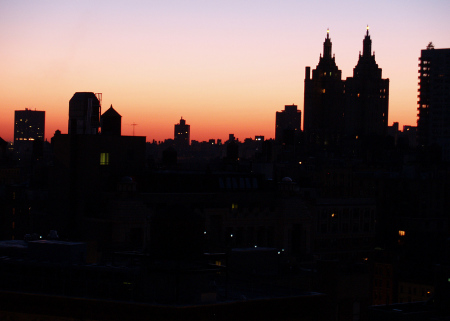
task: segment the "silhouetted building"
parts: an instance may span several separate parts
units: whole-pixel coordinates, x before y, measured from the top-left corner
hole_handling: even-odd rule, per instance
[[[449,97],[450,79],[450,49],[437,49],[430,43],[426,50],[422,50],[421,53],[419,68],[419,91],[417,131],[418,131],[418,144],[422,147],[437,145],[442,149],[442,159],[447,161],[450,160],[450,101]]]
[[[102,225],[97,230],[88,228],[85,219],[100,218],[104,220],[108,217],[106,211],[105,204],[100,201],[104,193],[116,191],[117,185],[124,177],[135,177],[142,173],[145,167],[145,137],[141,136],[84,135],[72,135],[60,134],[53,137],[52,142],[54,153],[54,165],[52,169],[52,177],[51,184],[53,196],[55,200],[54,204],[57,215],[54,221],[55,228],[63,235],[69,235],[73,237],[80,237],[81,233],[85,233],[82,239],[88,239],[94,234],[96,239],[109,240],[100,233],[108,225]]]
[[[387,135],[388,117],[389,85],[389,79],[382,79],[382,70],[378,66],[375,60],[375,54],[371,52],[371,41],[368,28],[363,43],[363,53],[359,55],[359,59],[357,64],[353,71],[353,77],[348,77],[345,82],[345,91],[346,101],[344,119],[345,117],[345,131],[347,136],[353,139],[356,139],[368,136],[383,136]]]
[[[329,35],[329,31],[327,31],[327,36],[324,42],[323,49],[323,53],[320,57],[319,63],[316,68],[312,72],[312,78],[310,74],[310,67],[306,67],[305,77],[304,98],[304,124],[303,128],[307,142],[323,146],[339,144],[342,138],[344,129],[344,82],[341,78],[341,73],[336,64],[334,54],[332,57],[332,44]]]
[[[111,106],[106,112],[101,115],[101,131],[102,135],[108,135],[121,136],[121,120],[122,116]]]
[[[70,100],[69,103],[69,115],[68,134],[99,134],[101,108],[101,101],[102,93],[95,94],[91,92],[76,92]]]
[[[163,150],[162,155],[162,162],[165,168],[172,168],[176,166],[177,164],[177,157],[178,155],[176,150],[171,146],[170,145],[167,149]]]
[[[116,242],[118,230],[129,228],[122,221],[121,213],[113,217],[117,208],[108,207],[107,194],[125,190],[134,192],[136,184],[133,178],[141,175],[145,167],[145,160],[146,138],[142,136],[120,136],[121,116],[111,107],[102,116],[104,128],[100,135],[97,114],[100,110],[99,99],[92,93],[76,93],[69,103],[69,115],[75,111],[88,115],[95,116],[96,122],[90,122],[91,118],[72,118],[69,122],[69,134],[61,134],[57,132],[52,139],[53,155],[53,165],[50,178],[51,194],[54,200],[52,228],[58,230],[63,235],[96,243],[101,250],[102,245]],[[141,212],[134,209],[133,216]],[[139,221],[144,216],[139,214]],[[108,224],[100,223],[99,219]],[[131,230],[130,238],[134,235]],[[87,112],[94,109],[96,112]]]
[[[34,154],[42,155],[45,130],[45,111],[34,111],[27,108],[24,110],[15,111],[14,140],[14,149],[19,155],[19,157],[24,156],[30,156]]]
[[[190,143],[190,125],[187,125],[185,120],[181,117],[179,124],[175,124],[174,129],[174,141],[176,146],[181,147],[188,147]]]
[[[294,144],[296,138],[299,134],[301,130],[301,111],[297,109],[297,105],[285,105],[285,110],[276,113],[276,118],[275,139],[277,143],[282,144]]]
[[[408,142],[408,145],[411,147],[416,147],[417,143],[417,126],[404,125],[403,127],[403,131],[401,135],[401,138]]]
[[[371,137],[370,143],[376,142],[372,139],[387,136],[389,87],[389,79],[382,79],[382,70],[378,66],[375,60],[375,55],[371,53],[371,41],[368,28],[363,43],[363,53],[359,55],[359,60],[353,72],[353,77],[348,77],[345,81],[341,79],[341,72],[336,65],[335,57],[331,55],[331,41],[328,33],[324,43],[324,52],[316,68],[312,73],[312,79],[310,73],[310,67],[306,67],[304,103],[304,130],[307,143],[322,146],[331,146],[342,145],[344,137],[354,141],[365,137]]]
[[[8,142],[7,142],[3,139],[0,136],[0,166],[3,165],[5,165],[7,163],[8,155],[7,157],[8,146]]]

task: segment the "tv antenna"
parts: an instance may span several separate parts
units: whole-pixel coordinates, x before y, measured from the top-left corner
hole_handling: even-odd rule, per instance
[[[133,136],[135,136],[135,126],[139,125],[133,122],[131,125],[132,127],[133,125]]]

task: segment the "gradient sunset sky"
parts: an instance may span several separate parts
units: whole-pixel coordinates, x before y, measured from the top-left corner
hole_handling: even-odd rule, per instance
[[[431,40],[437,48],[450,48],[450,0],[414,1],[263,1],[166,0],[162,1],[77,1],[53,0],[43,1],[0,0],[0,137],[11,142],[13,138],[14,111],[27,108],[46,111],[46,138],[50,139],[58,128],[64,134],[68,129],[68,102],[76,91],[103,93],[102,112],[112,105],[122,116],[122,135],[132,135],[134,122],[136,135],[147,136],[147,141],[173,138],[173,128],[182,116],[191,126],[191,139],[202,141],[211,138],[226,140],[231,132],[240,140],[257,135],[274,138],[275,114],[289,104],[296,104],[303,111],[303,86],[306,65],[316,68],[328,27],[337,64],[344,78],[352,76],[368,24],[376,61],[383,71],[383,78],[390,78],[389,125],[396,121],[403,125],[417,125],[418,56]]]

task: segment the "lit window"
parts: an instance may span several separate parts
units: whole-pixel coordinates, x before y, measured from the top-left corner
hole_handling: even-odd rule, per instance
[[[100,165],[109,165],[109,153],[101,153],[100,156]]]
[[[401,230],[399,230],[399,236],[405,236],[405,231]]]

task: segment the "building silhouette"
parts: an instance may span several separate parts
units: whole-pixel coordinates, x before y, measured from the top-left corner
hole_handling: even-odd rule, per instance
[[[121,119],[122,117],[111,105],[110,108],[101,115],[101,131],[102,135],[106,135],[121,136]]]
[[[55,200],[53,204],[54,226],[61,234],[76,239],[80,239],[95,242],[101,247],[103,243],[114,242],[114,231],[117,226],[133,229],[126,225],[122,225],[120,219],[112,219],[113,211],[108,208],[109,193],[113,193],[120,189],[134,191],[136,182],[134,178],[141,174],[145,166],[145,146],[146,136],[121,136],[121,115],[111,107],[101,116],[103,128],[100,133],[97,113],[100,109],[100,102],[94,93],[76,93],[69,102],[69,118],[74,111],[85,112],[93,118],[72,118],[69,122],[69,134],[56,133],[52,139],[53,155],[53,166],[51,176],[51,193]],[[96,220],[100,218],[109,224],[98,223]],[[95,112],[89,114],[90,105]]]
[[[190,125],[186,124],[186,122],[181,116],[180,122],[174,126],[174,142],[177,147],[187,148],[190,144]]]
[[[101,104],[102,93],[95,94],[91,92],[76,92],[70,100],[69,103],[69,123],[68,128],[69,134],[98,134],[100,126]]]
[[[276,118],[275,139],[277,143],[282,144],[293,144],[296,136],[298,136],[301,131],[301,111],[297,109],[297,105],[285,105],[285,109],[282,111],[276,112]]]
[[[368,26],[363,43],[363,53],[359,55],[359,59],[357,64],[353,71],[353,77],[348,77],[345,82],[345,94],[346,98],[345,115],[344,113],[346,135],[351,138],[356,139],[369,136],[385,136],[387,132],[388,120],[389,79],[382,79],[382,70],[378,66],[375,60],[375,54],[371,52],[371,46],[372,42],[369,33]]]
[[[323,146],[340,144],[343,135],[344,127],[344,82],[341,78],[341,72],[338,68],[335,61],[335,57],[332,53],[332,45],[328,29],[326,38],[323,45],[323,57],[321,54],[317,67],[312,72],[312,78],[311,76],[310,67],[306,67],[305,76],[304,99],[304,124],[303,128],[305,133],[306,142]]]
[[[418,145],[422,147],[429,147],[437,144],[441,148],[443,160],[450,160],[450,101],[449,97],[450,87],[450,49],[437,49],[430,43],[425,50],[421,50],[421,56],[419,59],[419,90],[417,131],[418,137]]]
[[[19,110],[15,111],[14,136],[14,148],[19,157],[23,156],[27,157],[33,154],[42,154],[45,130],[45,111],[37,111],[26,108],[25,110]]]
[[[378,66],[375,60],[375,56],[371,51],[372,42],[367,28],[366,34],[363,43],[363,51],[359,56],[359,60],[353,71],[353,77],[349,77],[345,80],[341,80],[341,72],[336,65],[335,57],[332,53],[332,44],[328,32],[323,47],[323,53],[320,57],[319,63],[311,76],[310,67],[306,67],[304,101],[304,130],[307,143],[320,146],[343,146],[344,140],[353,140],[365,137],[383,137],[387,134],[388,116],[389,79],[382,79],[382,70]]]

